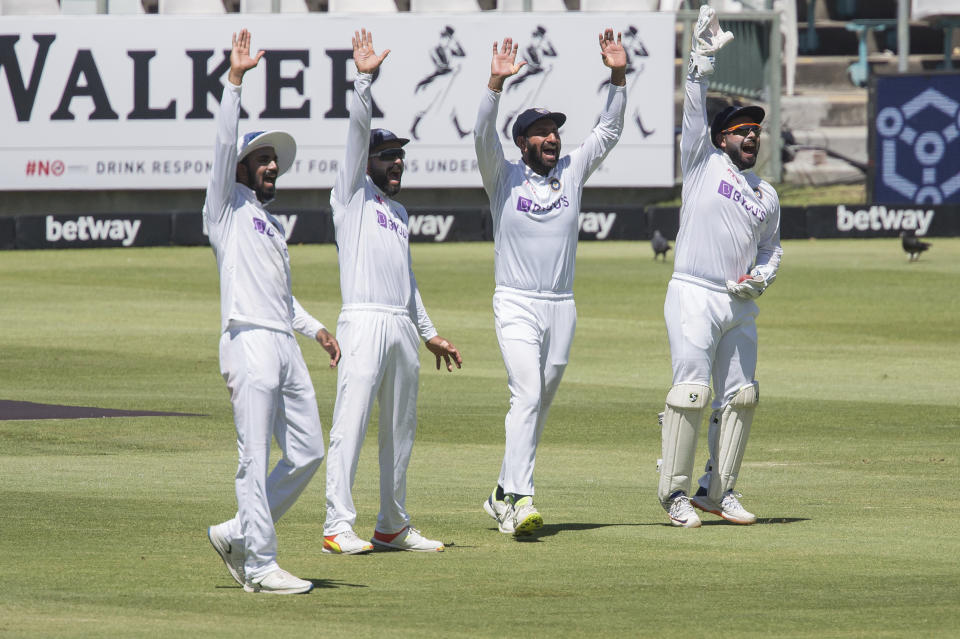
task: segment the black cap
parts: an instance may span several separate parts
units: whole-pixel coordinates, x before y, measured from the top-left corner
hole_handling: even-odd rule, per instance
[[[406,138],[401,138],[397,136],[392,132],[388,130],[380,128],[375,128],[370,131],[369,149],[371,150],[392,141],[399,141],[401,147],[405,145],[410,141]]]
[[[524,111],[516,118],[512,128],[512,137],[516,144],[517,138],[525,134],[528,128],[537,121],[543,119],[550,119],[555,122],[558,128],[562,126],[566,120],[566,115],[558,112],[551,112],[542,108],[532,108]]]
[[[717,136],[721,131],[725,129],[730,121],[740,116],[746,116],[759,125],[765,117],[765,112],[763,108],[755,105],[741,106],[731,105],[718,112],[714,117],[711,126],[711,140],[716,147],[717,145]]]

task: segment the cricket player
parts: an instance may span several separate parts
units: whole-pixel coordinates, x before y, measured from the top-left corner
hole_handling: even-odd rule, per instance
[[[611,82],[598,124],[578,148],[562,156],[559,128],[567,120],[565,114],[530,108],[519,115],[512,128],[513,140],[520,150],[521,162],[506,161],[496,127],[498,107],[505,80],[516,74],[525,62],[516,62],[518,46],[506,37],[498,49],[495,41],[488,86],[481,100],[475,132],[475,144],[483,186],[490,199],[495,245],[495,290],[493,301],[496,333],[508,376],[510,407],[505,419],[505,451],[496,488],[482,506],[505,534],[528,535],[543,525],[543,519],[533,504],[535,455],[548,412],[567,364],[576,324],[573,284],[581,195],[584,184],[619,140],[624,120],[626,55],[620,41],[609,28],[599,38],[603,61],[611,70]]]
[[[291,135],[278,131],[248,133],[238,141],[241,87],[244,74],[257,65],[264,51],[250,57],[250,33],[245,29],[233,35],[228,82],[224,89],[218,116],[214,160],[203,211],[220,276],[222,332],[220,343],[220,367],[231,397],[240,460],[235,481],[238,512],[234,518],[208,529],[209,540],[233,576],[248,592],[295,594],[310,591],[314,585],[279,568],[276,561],[277,542],[274,524],[291,507],[321,464],[324,454],[323,436],[312,382],[293,331],[315,338],[330,355],[330,367],[336,366],[340,356],[339,344],[318,320],[309,315],[292,295],[290,266],[284,231],[279,221],[264,208],[275,196],[277,178],[292,166],[297,147]],[[271,437],[276,437],[283,455],[268,476]]]
[[[443,543],[426,538],[410,525],[410,517],[405,509],[406,473],[415,436],[419,367],[419,339],[436,357],[438,371],[442,357],[449,372],[463,363],[459,351],[447,340],[437,334],[423,306],[412,269],[406,209],[392,199],[401,189],[405,140],[384,129],[370,130],[372,111],[371,85],[373,76],[390,51],[375,54],[371,34],[364,30],[354,35],[352,43],[357,72],[351,101],[345,162],[341,166],[330,196],[338,250],[343,306],[337,324],[344,355],[338,374],[338,388],[327,462],[327,514],[324,529],[323,553],[362,554],[375,546],[408,551],[444,551]],[[353,530],[357,515],[351,495],[360,453],[375,399],[379,400],[380,509],[372,542],[361,540]]]
[[[658,496],[673,525],[691,528],[702,525],[693,506],[739,524],[753,524],[757,518],[742,506],[734,490],[759,395],[759,387],[755,377],[757,357],[756,299],[775,280],[781,260],[779,199],[773,187],[750,171],[757,159],[763,110],[758,106],[728,107],[716,115],[708,127],[706,100],[709,75],[713,72],[716,52],[734,37],[721,30],[714,9],[703,5],[696,26],[685,85],[681,143],[682,201],[673,275],[667,290],[664,312],[672,360],[673,384],[667,395],[662,428],[662,459]],[[708,436],[710,457],[698,490],[691,500],[688,496],[700,423],[710,403],[711,377],[715,395]]]

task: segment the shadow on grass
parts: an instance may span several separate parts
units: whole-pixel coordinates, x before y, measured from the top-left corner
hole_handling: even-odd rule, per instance
[[[368,586],[364,584],[357,584],[328,579],[308,579],[313,585],[315,589],[330,589],[343,587],[360,588],[367,588]],[[232,585],[225,585],[215,586],[216,589],[230,589],[243,590],[243,587],[237,584]]]
[[[521,542],[535,542],[544,537],[550,537],[562,532],[569,532],[590,530],[613,526],[641,526],[647,524],[631,523],[561,523],[559,524],[546,524],[542,527],[529,535],[515,537],[516,541]],[[498,530],[494,527],[492,530]]]
[[[811,520],[808,518],[774,517],[775,518],[758,518],[754,525],[788,524]],[[742,525],[721,519],[715,520],[703,521],[701,525],[705,526],[721,525],[738,526]],[[666,523],[662,525],[670,525],[672,524]]]
[[[329,589],[345,587],[356,588],[367,588],[368,586],[364,584],[357,584],[345,582],[337,580],[327,579],[308,579],[314,585],[314,589]]]

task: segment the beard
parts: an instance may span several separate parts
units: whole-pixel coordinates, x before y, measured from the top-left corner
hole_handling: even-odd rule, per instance
[[[560,151],[560,146],[550,147],[547,158],[544,154],[543,145],[536,147],[527,147],[526,151],[523,155],[523,160],[535,173],[545,176],[557,165]]]

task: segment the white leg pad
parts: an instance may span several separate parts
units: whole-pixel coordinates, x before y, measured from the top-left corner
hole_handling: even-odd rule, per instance
[[[689,495],[697,439],[703,415],[710,402],[710,387],[699,384],[682,383],[673,386],[667,394],[662,431],[662,460],[658,490],[659,497],[662,502],[679,489]]]
[[[745,450],[756,407],[759,401],[759,385],[755,382],[740,389],[722,410],[719,429],[719,437],[716,455],[717,462],[716,475],[710,483],[709,498],[719,503],[723,494],[735,487]]]
[[[709,457],[705,465],[704,473],[700,478],[698,483],[700,487],[709,494],[709,489],[712,483],[717,481],[717,471],[716,473],[718,453],[719,428],[722,412],[722,410],[714,410],[710,415],[708,422],[708,443]]]

